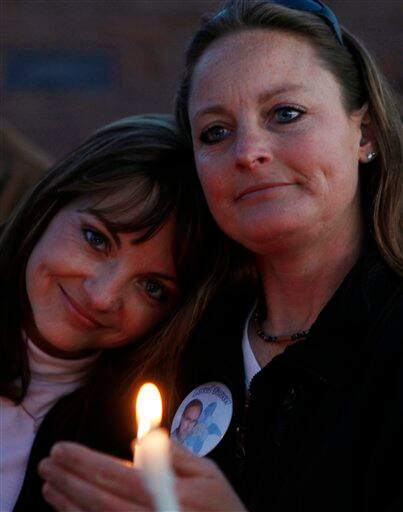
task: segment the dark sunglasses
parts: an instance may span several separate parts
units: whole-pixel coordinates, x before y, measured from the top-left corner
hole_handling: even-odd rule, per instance
[[[324,19],[325,22],[332,28],[335,35],[342,46],[343,44],[343,40],[340,25],[336,16],[332,10],[319,0],[272,0],[272,3],[278,4],[288,8],[312,13],[317,15]]]

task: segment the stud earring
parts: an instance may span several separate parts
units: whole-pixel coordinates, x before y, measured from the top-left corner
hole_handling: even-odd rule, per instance
[[[377,155],[376,152],[375,152],[372,151],[367,154],[367,158],[369,162],[373,160]]]

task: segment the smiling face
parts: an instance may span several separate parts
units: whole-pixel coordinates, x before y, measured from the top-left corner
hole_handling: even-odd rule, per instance
[[[278,242],[313,243],[330,233],[362,229],[358,185],[358,166],[360,158],[365,160],[368,149],[360,144],[364,110],[348,116],[343,106],[340,89],[332,74],[323,67],[310,44],[304,39],[285,32],[255,29],[244,31],[224,37],[213,43],[200,59],[195,68],[189,102],[189,116],[199,177],[210,208],[218,224],[229,236],[254,252],[263,254]]]
[[[93,197],[84,196],[71,203],[57,213],[36,245],[29,258],[26,271],[26,285],[28,298],[32,312],[33,323],[28,331],[34,342],[55,355],[77,355],[88,350],[117,347],[145,334],[164,318],[178,299],[179,295],[172,249],[176,223],[171,217],[153,238],[140,244],[133,244],[134,233],[114,233],[109,231],[102,220],[87,210],[93,206]]]

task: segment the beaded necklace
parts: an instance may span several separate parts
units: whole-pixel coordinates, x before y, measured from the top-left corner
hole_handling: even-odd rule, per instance
[[[253,314],[253,320],[255,323],[255,332],[263,341],[276,343],[277,342],[288,342],[305,339],[308,335],[311,329],[298,331],[290,335],[274,336],[270,335],[263,330],[262,323],[262,319],[257,306]]]

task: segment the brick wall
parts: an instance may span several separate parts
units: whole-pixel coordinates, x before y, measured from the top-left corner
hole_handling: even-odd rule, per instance
[[[3,71],[0,85],[2,92],[2,115],[36,143],[55,157],[58,158],[75,146],[93,130],[108,122],[123,116],[144,112],[170,111],[182,61],[183,50],[202,13],[219,5],[217,0],[13,0],[1,0],[2,65]],[[328,0],[342,22],[365,41],[376,54],[386,73],[393,81],[397,90],[403,91],[403,73],[401,61],[402,34],[402,3],[398,0]],[[30,77],[21,76],[21,68],[35,59],[46,59],[48,55],[59,81],[44,83],[29,84]],[[102,73],[99,84],[76,84],[72,78],[63,74],[69,65],[78,60],[83,58]]]

